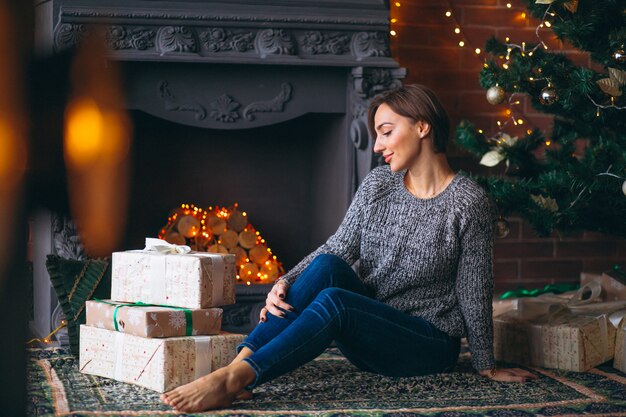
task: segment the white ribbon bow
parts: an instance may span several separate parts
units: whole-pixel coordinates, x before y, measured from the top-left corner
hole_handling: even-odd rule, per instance
[[[153,251],[166,254],[185,254],[191,252],[191,248],[189,246],[172,244],[164,240],[159,239],[155,238],[146,238],[145,243],[146,247],[143,250],[149,251]]]

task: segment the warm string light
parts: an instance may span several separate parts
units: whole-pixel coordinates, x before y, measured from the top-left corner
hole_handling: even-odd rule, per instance
[[[449,2],[446,2],[447,9],[444,14],[446,18],[451,18],[454,23],[454,28],[453,30],[455,34],[463,37],[458,42],[459,47],[464,48],[466,45],[469,46],[469,44],[462,32],[461,26],[455,17]],[[474,52],[478,57],[481,53],[483,51],[479,48],[475,48]]]
[[[66,326],[67,326],[67,320],[63,319],[65,320],[61,320],[60,324],[50,333],[42,339],[38,338],[34,338],[27,341],[26,344],[29,345],[35,343],[39,342],[37,343],[50,344],[52,341],[52,336],[53,336],[62,328]]]
[[[510,37],[505,37],[505,45],[507,49],[506,55],[498,57],[506,61],[501,64],[502,69],[509,70],[511,61],[511,53],[515,50],[519,50],[522,57],[532,57],[535,51],[542,46],[546,49],[548,49],[547,45],[542,40],[539,34],[539,29],[545,26],[550,27],[550,22],[546,26],[547,16],[555,16],[556,14],[551,11],[551,4],[544,14],[541,24],[536,27],[536,34],[540,42],[531,49],[527,48],[526,41],[519,44],[512,43]],[[511,123],[515,126],[524,125],[526,122],[532,125],[521,110],[515,110],[520,114],[516,116],[514,113],[514,106],[520,105],[520,101],[515,96],[520,94],[514,92],[509,97],[505,112],[507,119],[504,123],[499,120],[495,121],[498,126],[498,132],[488,140],[501,137],[506,126]],[[546,78],[534,78],[531,76],[528,81],[534,81],[547,80]],[[525,20],[526,16],[526,12],[521,12],[520,17]],[[507,2],[506,7],[512,9],[512,4]],[[546,146],[550,146],[552,141],[546,141]],[[533,131],[529,130],[526,133],[530,135]],[[484,68],[490,67],[486,62]],[[542,72],[541,68],[538,68],[538,73]],[[550,80],[547,81],[550,87]],[[514,86],[515,91],[518,86]]]
[[[548,20],[548,16],[555,17],[559,16],[551,10],[553,5],[551,2],[546,9],[540,23],[536,28],[535,33],[540,43],[529,51],[525,51],[525,44],[523,41],[522,46],[508,43],[510,38],[506,39],[508,52],[512,48],[519,48],[523,57],[525,53],[529,56],[532,56],[535,50],[542,46],[545,50],[549,49],[547,45],[543,41],[538,31],[544,27],[551,28],[553,24]],[[588,99],[596,106],[596,117],[600,116],[600,110],[603,109],[613,108],[619,110],[626,110],[626,106],[615,106],[615,97],[611,96],[611,105],[602,105],[596,102],[591,96],[587,94]],[[548,80],[548,87],[552,87],[550,80],[546,78],[537,78],[529,77],[529,81],[536,82],[534,81]],[[541,68],[538,68],[538,72],[541,72]],[[508,61],[508,54],[507,59]]]
[[[587,94],[588,99],[596,106],[596,117],[600,117],[600,109],[603,109],[614,108],[618,110],[625,110],[626,106],[619,106],[615,105],[615,97],[611,96],[611,104],[609,105],[602,105],[596,102],[591,96]]]
[[[211,216],[222,221],[224,225],[235,212],[239,212],[237,202],[231,207],[212,206],[205,210],[192,204],[182,204],[168,219],[168,223],[159,231],[158,238],[178,244],[187,244],[197,251],[220,252],[227,249],[222,244],[222,236],[227,230],[225,225],[223,231],[214,235],[206,217]],[[252,236],[253,241],[250,248],[246,249],[238,245],[228,253],[234,253],[237,248],[247,256],[243,259],[237,258],[237,282],[244,282],[248,285],[254,282],[270,282],[284,274],[284,269],[270,248],[265,247],[266,241],[261,235],[247,220],[247,212],[240,212],[245,219],[246,224],[241,233],[245,232]],[[197,231],[192,228],[186,229],[186,233],[181,232],[178,223],[184,216],[190,216],[197,220],[201,228]],[[257,257],[261,256],[261,261],[252,262],[248,253],[258,247]],[[267,258],[263,255],[258,255],[259,251],[267,252]]]
[[[398,32],[396,29],[398,28],[395,28],[391,27],[389,32],[392,38],[396,38],[398,36]],[[398,21],[397,17],[393,17],[390,19],[390,23],[393,24],[397,23]],[[401,3],[399,2],[395,2],[394,5],[396,8],[397,9],[401,7]],[[392,8],[392,13],[397,13],[393,11],[393,9]]]

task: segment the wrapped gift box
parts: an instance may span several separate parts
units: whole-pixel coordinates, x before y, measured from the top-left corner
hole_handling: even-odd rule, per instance
[[[616,329],[609,321],[606,313],[588,311],[580,312],[563,312],[552,316],[539,308],[535,311],[512,310],[494,318],[494,353],[496,360],[543,367],[574,371],[586,371],[612,358],[615,350],[615,339]]]
[[[580,278],[580,284],[583,286],[593,281],[598,281],[602,289],[601,297],[602,301],[609,301],[626,300],[626,278],[614,271],[608,271],[601,274],[581,273]]]
[[[493,318],[512,310],[533,308],[534,310],[538,306],[543,305],[544,307],[540,310],[547,313],[547,309],[551,303],[558,304],[563,304],[568,302],[573,297],[577,296],[577,291],[569,291],[559,294],[545,293],[536,297],[510,298],[504,300],[498,299],[493,299],[492,304]],[[536,306],[532,304],[536,302]]]
[[[197,336],[166,338],[164,339],[146,338],[99,328],[82,325],[80,332],[80,359],[79,368],[81,372],[96,375],[142,386],[160,392],[164,392],[192,381],[230,363],[236,357],[236,346],[244,340],[244,335],[228,333],[210,336]]]
[[[112,258],[112,282],[111,299],[120,301],[167,305],[196,309],[218,307],[235,303],[235,290],[236,274],[235,255],[194,252],[182,254],[167,254],[145,250],[132,250],[123,252],[114,252]]]
[[[99,301],[89,300],[86,304],[86,324],[90,326],[113,330],[144,337],[167,337],[199,335],[214,335],[220,333],[223,310],[219,308],[203,309],[185,309],[161,306],[139,306],[131,304],[106,300]]]
[[[617,328],[616,337],[615,347],[614,362],[613,367],[623,372],[626,372],[626,318],[622,318]]]
[[[492,312],[494,317],[498,316],[511,310],[516,310],[519,298],[513,298],[504,300],[494,299],[492,302]]]

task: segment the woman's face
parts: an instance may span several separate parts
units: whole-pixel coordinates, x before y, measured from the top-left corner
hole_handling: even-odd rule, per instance
[[[410,168],[417,160],[422,150],[422,139],[427,132],[425,127],[429,126],[422,122],[415,123],[410,119],[395,113],[387,104],[383,104],[378,107],[374,117],[374,123],[377,135],[374,147],[374,153],[381,153],[386,163],[390,165],[391,171],[396,172]]]

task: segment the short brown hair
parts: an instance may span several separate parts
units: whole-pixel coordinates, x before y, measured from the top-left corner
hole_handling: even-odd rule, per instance
[[[381,104],[386,104],[396,113],[410,119],[415,123],[419,121],[424,121],[430,125],[432,134],[434,148],[437,153],[446,151],[450,128],[448,115],[440,101],[432,90],[425,86],[417,84],[412,84],[384,92],[374,97],[369,107],[368,114],[368,127],[373,138],[376,138],[375,123],[374,118],[377,111]]]

